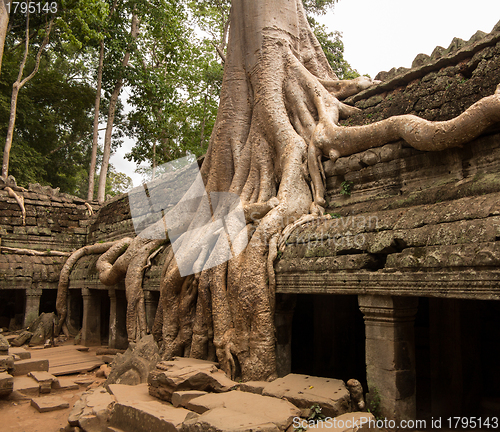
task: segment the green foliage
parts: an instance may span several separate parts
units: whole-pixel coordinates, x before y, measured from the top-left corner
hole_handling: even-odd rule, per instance
[[[369,393],[369,401],[368,406],[367,408],[368,412],[373,414],[377,420],[379,420],[383,419],[380,409],[381,398],[377,389],[373,388]]]
[[[182,1],[172,1],[154,0],[159,3],[156,8],[155,16],[143,20],[149,24],[144,27],[137,42],[139,48],[133,61],[133,72],[129,76],[129,82],[132,90],[128,102],[134,107],[128,116],[127,133],[137,139],[137,143],[127,157],[137,163],[146,163],[146,169],[153,164],[158,165],[191,154],[198,157],[205,153],[209,137],[215,121],[222,78],[223,70],[212,45],[208,39],[199,39],[191,26],[190,15],[194,16],[208,27],[216,19],[212,12],[210,2],[188,2],[192,8],[190,13]]]
[[[108,170],[108,174],[106,179],[105,192],[105,196],[108,197],[108,196],[112,197],[128,192],[133,186],[133,182],[131,178],[125,174],[121,172],[117,172],[114,166],[110,163]],[[94,185],[94,196],[98,195],[97,194],[98,184],[98,177],[96,174]],[[88,185],[88,182],[83,190],[86,195]]]
[[[137,142],[127,157],[146,169],[188,155],[195,157],[205,154],[217,112],[223,73],[223,60],[227,38],[230,0],[121,0],[60,0],[49,44],[44,53],[38,74],[20,91],[16,124],[10,162],[10,171],[22,186],[35,182],[58,187],[64,192],[86,197],[92,135],[92,124],[99,42],[104,40],[105,54],[101,113],[107,112],[109,97],[118,79],[122,77],[127,87],[127,115],[124,114],[123,102],[119,102],[115,123],[112,148],[119,146],[125,134]],[[10,29],[6,42],[0,86],[0,136],[5,137],[10,106],[10,96],[24,49],[25,16],[11,13]],[[308,19],[336,74],[342,79],[352,78],[358,75],[343,58],[343,47],[340,32],[331,33],[313,19]],[[34,59],[50,15],[37,13],[29,18],[33,36],[25,76],[33,69]],[[321,14],[333,7],[337,0],[303,0],[307,14]],[[128,187],[128,179],[111,171],[106,194],[120,193]],[[130,18],[133,12],[140,18],[140,32],[136,41],[130,38]],[[125,51],[131,52],[129,67],[123,69],[122,62]]]
[[[14,175],[20,185],[37,182],[61,188],[64,192],[75,193],[80,180],[78,175],[84,165],[88,164],[88,146],[92,125],[90,115],[93,104],[94,92],[90,84],[78,78],[82,71],[79,54],[60,54],[51,50],[43,57],[39,72],[20,92],[18,102],[16,126],[10,160],[10,174]],[[19,60],[22,54],[16,50],[5,50],[2,74],[0,78],[0,136],[5,137],[9,118],[12,84],[16,78]],[[31,55],[27,66],[31,67],[34,61]]]
[[[320,421],[324,420],[327,417],[322,413],[322,409],[318,404],[314,404],[310,407],[311,413],[307,418],[307,422],[310,426],[310,424],[315,424]],[[306,430],[308,430],[307,429],[301,426],[297,428],[294,428],[294,432],[302,432]]]
[[[343,181],[341,184],[341,188],[340,193],[345,196],[350,196],[352,191],[353,182],[347,181]]]
[[[303,0],[303,4],[305,9],[308,14],[323,14],[333,7],[338,0]]]

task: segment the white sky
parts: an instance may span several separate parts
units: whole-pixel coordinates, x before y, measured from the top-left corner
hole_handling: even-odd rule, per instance
[[[373,79],[378,72],[396,67],[411,67],[412,60],[420,53],[431,54],[435,47],[439,45],[447,48],[455,36],[467,40],[478,30],[489,33],[500,19],[500,0],[339,0],[332,11],[318,19],[332,30],[342,31],[345,49],[344,58],[361,74],[369,74]]]
[[[478,30],[489,33],[500,19],[500,0],[339,0],[338,4],[326,15],[319,17],[319,21],[327,25],[332,30],[342,31],[345,49],[344,58],[361,74],[369,74],[373,79],[378,72],[396,67],[411,67],[412,60],[420,53],[431,54],[435,47],[439,45],[447,48],[455,36],[467,40]],[[129,151],[131,144],[126,142],[111,158],[111,162],[117,170],[125,173],[133,179],[135,187],[141,183],[141,176],[135,173],[135,164],[124,159],[124,154]]]

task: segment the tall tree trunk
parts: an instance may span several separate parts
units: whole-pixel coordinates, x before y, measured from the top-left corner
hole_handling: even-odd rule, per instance
[[[99,63],[98,67],[97,84],[95,105],[93,129],[93,137],[91,159],[89,170],[89,183],[87,200],[92,202],[93,198],[97,155],[98,143],[99,115],[101,95],[104,52],[104,42],[102,39],[100,42]]]
[[[9,20],[9,9],[11,0],[0,1],[0,72],[2,63],[3,55],[5,40],[7,32]]]
[[[157,162],[156,161],[156,139],[153,143],[153,154],[152,169],[152,173],[151,177],[152,181],[155,177],[156,173]]]
[[[5,145],[4,149],[2,169],[2,176],[7,179],[8,175],[9,163],[10,156],[10,152],[12,145],[14,131],[17,111],[17,104],[19,92],[22,87],[33,78],[38,71],[41,59],[41,55],[45,47],[48,43],[51,30],[54,19],[49,22],[46,28],[46,35],[38,50],[33,71],[26,77],[22,79],[29,51],[29,14],[27,14],[26,23],[26,31],[25,52],[19,69],[19,73],[17,79],[13,85],[9,120]]]
[[[117,80],[110,99],[104,145],[103,159],[99,176],[98,195],[98,199],[99,203],[103,203],[105,199],[105,189],[110,156],[111,154],[111,142],[114,120],[116,112],[116,107],[118,99],[123,83],[123,78],[121,75]],[[139,30],[138,22],[138,18],[136,14],[132,14],[131,33],[131,37],[134,41],[137,38]],[[123,68],[127,67],[130,59],[130,51],[127,50],[121,63]]]

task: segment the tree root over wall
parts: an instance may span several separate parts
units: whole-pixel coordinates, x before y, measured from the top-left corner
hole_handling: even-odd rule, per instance
[[[170,244],[162,272],[160,297],[153,332],[165,359],[181,355],[218,361],[229,376],[246,380],[270,380],[276,377],[274,310],[275,294],[273,262],[290,232],[297,226],[323,214],[325,182],[321,159],[329,156],[332,160],[402,138],[417,149],[435,151],[461,145],[477,136],[488,126],[500,120],[500,91],[476,103],[458,118],[445,122],[431,123],[413,116],[399,116],[366,126],[340,128],[338,121],[358,110],[338,101],[375,83],[363,76],[351,81],[338,80],[330,68],[319,44],[310,29],[300,0],[233,0],[230,35],[219,110],[207,154],[201,169],[208,200],[194,200],[195,190],[188,190],[184,204],[191,203],[183,212],[192,214],[191,218],[179,217],[173,229],[185,232],[178,240],[183,246],[183,261],[193,268],[193,274],[182,276]],[[89,248],[103,248],[98,267],[104,284],[116,283],[117,278],[125,276],[128,303],[127,328],[130,341],[146,333],[142,287],[143,270],[148,257],[167,237],[164,219],[133,239],[124,239],[109,246],[95,245]],[[243,252],[228,261],[223,259],[228,238],[225,230],[216,231],[202,241],[193,233],[228,214],[234,204],[225,199],[211,200],[212,192],[229,192],[238,196],[242,202],[247,226],[233,236],[232,247],[235,251],[248,242]],[[61,275],[57,309],[62,322],[66,315],[66,292],[70,269],[79,256],[75,255],[70,258]],[[210,268],[210,262],[224,262]]]

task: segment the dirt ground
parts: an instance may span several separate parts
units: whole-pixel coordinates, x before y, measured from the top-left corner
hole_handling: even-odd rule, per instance
[[[71,407],[61,410],[43,413],[39,413],[35,408],[31,406],[31,398],[18,399],[12,400],[0,400],[0,430],[3,432],[58,432],[68,424],[68,417],[73,405],[80,397],[84,390],[83,388],[79,391],[69,391],[54,393],[58,396],[68,401]]]
[[[97,370],[86,373],[70,375],[64,377],[75,379],[85,377],[91,377],[95,382],[88,387],[82,386],[77,390],[53,390],[45,396],[55,396],[63,399],[69,403],[69,408],[53,411],[41,413],[35,408],[31,406],[31,399],[35,396],[29,395],[24,395],[19,392],[14,392],[6,399],[0,399],[0,432],[58,432],[68,425],[68,417],[74,404],[81,396],[84,391],[88,388],[95,387],[104,382],[104,378],[100,378],[96,377]],[[91,347],[88,353],[95,354],[97,347]],[[73,340],[68,340],[62,345],[73,344]],[[33,349],[25,346],[24,346],[28,350]]]

